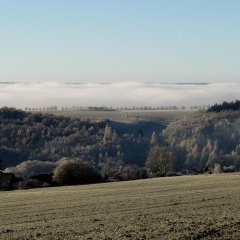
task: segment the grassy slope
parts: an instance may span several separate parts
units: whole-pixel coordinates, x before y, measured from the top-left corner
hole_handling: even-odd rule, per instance
[[[0,239],[102,239],[230,239],[240,239],[240,175],[236,174],[223,175],[191,176],[165,178],[113,183],[79,186],[5,192],[0,192]]]

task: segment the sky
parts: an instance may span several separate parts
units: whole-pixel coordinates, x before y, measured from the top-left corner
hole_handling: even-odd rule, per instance
[[[187,82],[235,82],[240,83],[240,0],[234,0],[88,0],[43,0],[39,1],[27,0],[0,0],[0,82],[82,82],[86,83],[151,82],[164,83]]]

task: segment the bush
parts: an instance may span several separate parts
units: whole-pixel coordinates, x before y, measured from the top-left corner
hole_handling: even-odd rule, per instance
[[[128,165],[124,167],[122,171],[120,179],[125,181],[130,180],[143,179],[147,177],[147,174],[145,169],[143,168],[141,168],[135,165]]]
[[[215,165],[214,163],[213,173],[216,174],[222,173],[222,168],[220,164],[216,163]]]
[[[58,166],[54,171],[53,177],[53,181],[54,181],[62,185],[71,185],[88,183],[92,183],[100,181],[100,177],[93,167],[92,167],[87,163],[79,159],[63,159],[65,160],[61,160]]]
[[[35,175],[45,173],[52,173],[57,164],[56,162],[52,162],[46,161],[45,162],[37,160],[27,160],[29,161],[25,161],[18,165],[14,167],[12,167],[6,168],[4,172],[9,173],[14,173],[15,176],[20,177],[24,177],[26,178]]]
[[[223,171],[228,173],[229,172],[236,172],[236,167],[232,165],[230,166],[223,166]]]
[[[172,171],[168,171],[170,172],[167,172],[166,177],[169,177],[178,176],[178,174]]]
[[[43,187],[47,187],[51,186],[47,183],[43,182],[33,179],[26,179],[28,180],[21,181],[17,184],[19,185],[14,187],[16,188],[21,189],[41,188]]]

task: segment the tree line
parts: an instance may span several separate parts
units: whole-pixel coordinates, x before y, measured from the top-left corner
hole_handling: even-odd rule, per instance
[[[240,101],[238,100],[237,99],[234,103],[234,101],[230,102],[224,102],[220,104],[216,104],[212,106],[208,109],[208,112],[220,112],[226,110],[233,110],[235,111],[240,110]]]

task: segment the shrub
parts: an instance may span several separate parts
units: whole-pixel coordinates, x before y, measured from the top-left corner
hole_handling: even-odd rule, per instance
[[[232,165],[230,166],[223,166],[223,171],[226,172],[236,172],[236,167]]]
[[[215,165],[214,163],[213,173],[216,174],[222,173],[222,168],[220,164],[216,163]]]
[[[100,181],[100,178],[98,174],[93,167],[92,167],[87,163],[79,159],[63,159],[65,160],[61,160],[58,166],[54,171],[53,177],[53,181],[54,181],[62,185],[71,185],[78,184],[91,183],[95,182]]]
[[[14,173],[15,176],[20,177],[28,177],[39,174],[44,173],[52,173],[57,164],[58,163],[46,161],[45,162],[37,160],[27,160],[29,161],[25,161],[18,165],[14,167],[12,167],[6,168],[4,172],[10,173]]]
[[[122,170],[122,171],[120,179],[125,181],[130,180],[143,179],[147,177],[147,174],[145,169],[143,168],[141,168],[135,165],[129,165],[125,166]]]
[[[18,189],[26,189],[37,188],[47,187],[51,186],[47,183],[43,182],[33,179],[26,179],[28,180],[20,181],[18,184]]]

